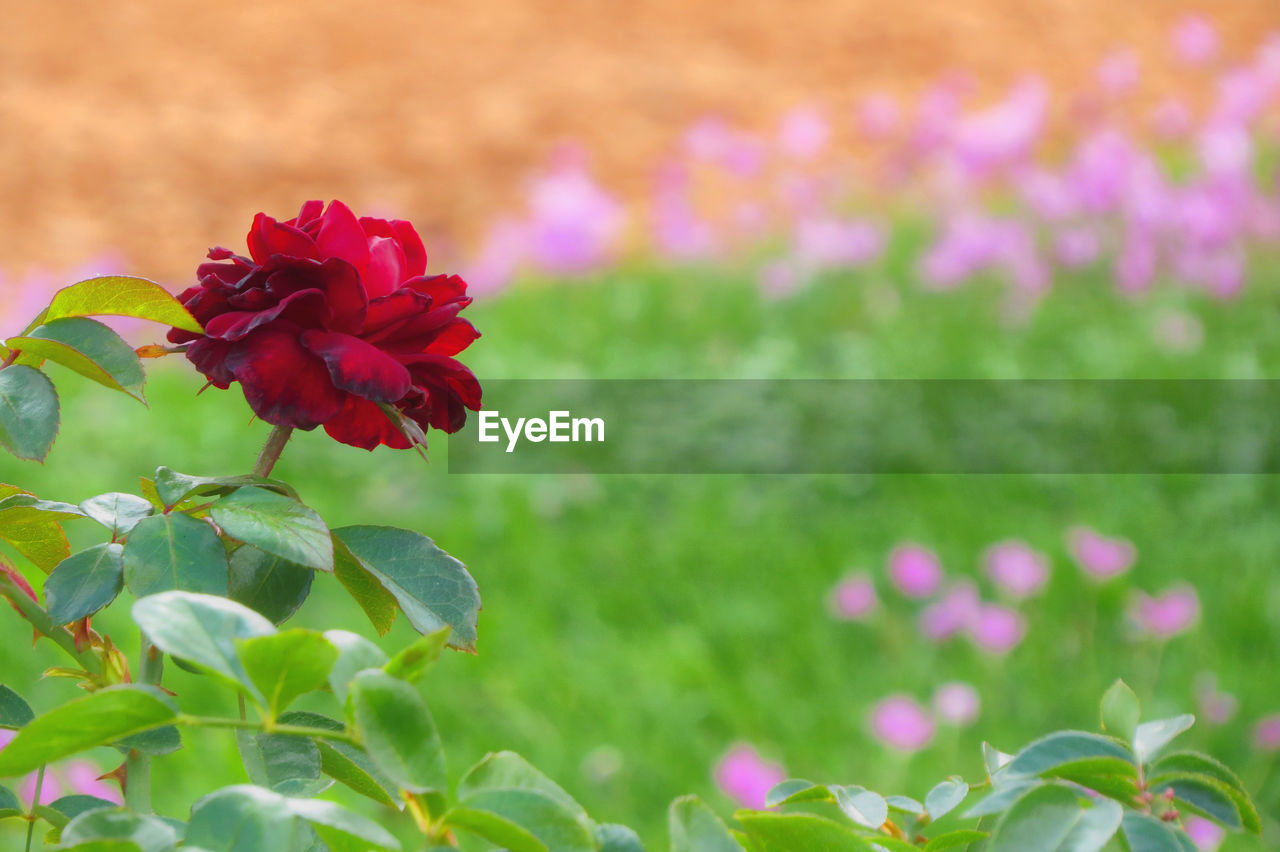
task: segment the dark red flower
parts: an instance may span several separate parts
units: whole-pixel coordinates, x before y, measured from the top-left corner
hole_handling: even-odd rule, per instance
[[[356,216],[341,202],[308,201],[295,219],[280,222],[259,212],[248,235],[249,258],[215,247],[198,270],[199,284],[178,296],[206,331],[203,336],[172,328],[167,336],[172,343],[188,343],[187,358],[220,389],[238,381],[252,410],[267,423],[310,430],[321,425],[337,441],[371,450],[381,444],[403,449],[413,445],[406,432],[434,428],[453,433],[465,423],[466,409],[479,410],[482,389],[469,369],[453,358],[479,336],[470,322],[457,316],[470,302],[464,280],[454,275],[425,275],[427,256],[421,240],[409,222]]]

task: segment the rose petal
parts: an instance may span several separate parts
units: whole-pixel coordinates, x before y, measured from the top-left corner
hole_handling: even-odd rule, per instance
[[[345,260],[361,271],[366,268],[369,260],[369,254],[366,236],[357,219],[350,209],[343,203],[335,200],[331,202],[321,219],[315,242],[321,257],[336,257]]]
[[[307,226],[311,224],[321,217],[324,209],[324,203],[320,200],[309,200],[304,202],[297,217],[291,220],[288,220],[287,224],[291,224],[300,229],[305,230]]]
[[[260,264],[266,263],[273,255],[313,259],[318,258],[317,247],[314,241],[305,233],[293,226],[280,222],[260,212],[255,217],[247,241],[252,259]]]
[[[405,278],[405,258],[403,252],[395,240],[385,237],[375,237],[369,240],[369,263],[364,279],[366,291],[370,299],[385,296],[396,290]]]
[[[224,365],[242,385],[249,405],[261,419],[274,425],[311,429],[338,415],[348,395],[333,385],[329,369],[323,359],[306,349],[299,340],[300,328],[291,324],[283,322],[260,328],[233,344]]]
[[[231,311],[217,315],[205,324],[206,336],[232,341],[239,340],[254,330],[280,318],[286,318],[307,326],[321,325],[327,317],[328,309],[325,304],[324,295],[320,290],[312,289],[297,292],[283,299],[271,308],[258,311]]]
[[[405,258],[405,274],[400,281],[410,277],[422,276],[426,271],[427,255],[421,239],[412,225],[405,220],[387,220],[370,217],[363,217],[359,221],[367,236],[391,238],[397,243]]]
[[[471,301],[466,296],[467,283],[459,276],[442,274],[423,278],[409,279],[404,285],[432,298],[433,306],[438,307],[451,302],[465,299],[468,305]]]
[[[426,348],[426,353],[449,356],[457,354],[465,349],[481,335],[467,319],[457,318],[442,329],[432,342]]]
[[[188,360],[217,387],[226,390],[236,378],[227,367],[225,362],[231,346],[230,342],[207,337],[203,337],[192,342],[186,353]]]
[[[403,361],[408,368],[415,384],[421,385],[434,378],[455,393],[467,408],[479,411],[482,394],[480,385],[469,368],[450,357],[431,354],[423,354],[404,358]]]
[[[374,403],[356,396],[349,396],[340,414],[323,425],[326,433],[339,442],[371,451],[380,445],[386,445],[395,449],[407,449],[411,446],[409,441],[395,426],[387,415]]]
[[[369,400],[390,403],[401,399],[408,391],[411,383],[409,369],[378,348],[358,338],[346,334],[309,330],[301,335],[302,345],[323,359],[327,366],[335,386]]]

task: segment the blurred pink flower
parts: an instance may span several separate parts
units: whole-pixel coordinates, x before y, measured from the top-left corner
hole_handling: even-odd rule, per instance
[[[1270,752],[1280,751],[1280,712],[1257,720],[1253,730],[1253,746],[1260,750]]]
[[[796,224],[793,236],[795,259],[804,266],[817,269],[833,267],[854,267],[862,265],[878,256],[883,249],[884,237],[880,228],[873,223],[859,220],[843,220],[832,217],[810,217],[803,219]]]
[[[1211,821],[1194,815],[1189,815],[1182,821],[1187,834],[1200,852],[1216,852],[1224,841],[1226,833],[1224,829]]]
[[[969,627],[969,635],[978,647],[987,652],[999,655],[1007,653],[1020,644],[1026,634],[1027,626],[1025,618],[1019,613],[1011,609],[995,604],[983,604]]]
[[[783,115],[778,128],[778,145],[783,154],[796,159],[807,160],[816,157],[826,147],[830,134],[830,127],[824,112],[814,105],[804,105],[792,109]]]
[[[925,637],[934,642],[942,642],[967,629],[973,624],[980,611],[981,603],[976,587],[967,580],[956,583],[946,592],[942,598],[921,610],[918,619],[919,628]]]
[[[714,769],[715,782],[722,792],[731,798],[741,807],[757,809],[765,808],[767,792],[787,777],[782,765],[765,761],[753,747],[747,744],[740,743],[735,745],[719,760]]]
[[[964,116],[955,126],[952,145],[962,164],[978,175],[985,174],[996,168],[1019,162],[1030,153],[1042,130],[1048,112],[1049,91],[1045,82],[1038,77],[1028,77],[1014,86],[1002,101],[985,110]]]
[[[40,792],[40,804],[46,805],[66,795],[77,794],[92,796],[119,804],[123,801],[118,787],[98,779],[102,772],[94,763],[81,759],[76,759],[47,767]],[[16,789],[18,796],[28,804],[34,799],[38,773],[33,772],[21,779]],[[8,745],[17,734],[13,731],[0,728],[0,750]]]
[[[856,621],[866,619],[877,607],[878,599],[874,583],[870,577],[864,573],[849,574],[836,585],[831,594],[831,606],[838,619]]]
[[[917,599],[929,597],[936,592],[942,582],[942,569],[938,557],[932,550],[913,543],[904,543],[893,548],[888,557],[888,572],[891,581],[900,592],[908,597]]]
[[[914,752],[924,748],[932,741],[935,733],[935,723],[927,711],[913,698],[907,695],[898,694],[887,697],[873,707],[870,720],[872,734],[883,743],[893,748],[907,752]]]
[[[1193,587],[1187,584],[1179,584],[1154,597],[1141,592],[1137,593],[1130,607],[1130,616],[1141,634],[1162,640],[1170,639],[1191,628],[1199,618],[1200,606],[1198,595]]]
[[[1198,349],[1204,341],[1204,328],[1199,318],[1192,313],[1170,309],[1159,313],[1154,331],[1155,341],[1163,348],[1171,352],[1189,352]]]
[[[526,200],[531,215],[527,223],[528,252],[530,258],[542,270],[555,274],[576,274],[597,269],[613,259],[626,225],[626,216],[620,203],[594,180],[585,166],[585,158],[570,150],[559,156],[550,171],[530,180]]]
[[[988,577],[1009,596],[1019,600],[1033,595],[1042,589],[1049,579],[1050,567],[1047,557],[1032,548],[1024,542],[1016,540],[1001,541],[986,550],[984,557],[985,570]]]
[[[1136,87],[1140,76],[1140,65],[1137,53],[1132,48],[1120,48],[1107,55],[1097,69],[1098,80],[1104,91],[1113,96],[1127,94]]]
[[[1101,240],[1096,230],[1086,225],[1081,225],[1062,229],[1057,233],[1054,243],[1054,253],[1059,263],[1068,268],[1080,268],[1096,262],[1101,253]]]
[[[1234,695],[1218,690],[1217,676],[1209,672],[1203,672],[1196,676],[1194,688],[1197,703],[1201,716],[1213,725],[1223,725],[1230,721],[1235,715],[1240,704]]]
[[[1199,15],[1187,15],[1178,22],[1172,31],[1172,41],[1175,52],[1185,63],[1196,65],[1203,65],[1213,59],[1217,52],[1219,44],[1218,32],[1210,21]]]
[[[785,297],[799,289],[803,281],[793,262],[785,259],[779,259],[771,262],[762,267],[757,275],[757,286],[759,291],[764,298],[777,299]]]
[[[1168,96],[1152,109],[1151,118],[1152,124],[1157,134],[1166,139],[1176,139],[1185,136],[1192,127],[1192,117],[1190,111],[1184,101],[1172,96]]]
[[[978,692],[972,685],[961,682],[949,682],[941,685],[935,690],[932,701],[933,709],[939,720],[947,724],[963,727],[972,724],[979,716],[981,703]]]
[[[1087,527],[1075,527],[1067,532],[1067,547],[1072,557],[1083,570],[1094,578],[1105,580],[1127,571],[1131,568],[1136,558],[1136,549],[1132,542],[1119,538],[1108,538]]]
[[[881,140],[891,135],[896,129],[900,120],[900,111],[897,101],[890,95],[883,93],[872,93],[863,98],[858,108],[861,129],[864,135],[873,140]]]
[[[513,282],[528,253],[528,239],[527,230],[523,224],[511,218],[501,218],[491,224],[478,252],[464,267],[463,276],[472,291],[478,295],[494,294],[503,290]]]
[[[1149,289],[1154,282],[1157,271],[1158,259],[1157,244],[1153,236],[1141,229],[1132,229],[1126,237],[1114,262],[1113,270],[1117,289],[1126,294],[1140,293]]]

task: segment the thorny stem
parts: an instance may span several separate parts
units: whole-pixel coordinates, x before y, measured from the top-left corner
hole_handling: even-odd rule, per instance
[[[13,364],[20,355],[20,350],[11,350],[6,358],[0,364],[0,369],[3,369]]]
[[[126,804],[136,813],[151,813],[151,794],[150,757],[135,750],[130,750],[125,763],[125,794]],[[159,685],[163,672],[163,653],[157,648],[143,634],[141,644],[139,674],[140,682],[153,685]]]
[[[71,656],[88,672],[95,675],[101,673],[101,663],[98,657],[90,651],[78,649],[74,638],[66,628],[53,623],[46,610],[33,600],[7,576],[0,573],[0,596],[8,599],[21,613],[23,617],[41,634],[52,640]]]
[[[26,840],[26,852],[30,852],[32,844],[35,825],[35,808],[39,805],[41,797],[46,767],[42,765],[39,769],[36,780],[32,803],[31,807],[32,811],[28,824],[28,828]]]
[[[266,478],[271,472],[293,432],[293,427],[281,426],[275,426],[260,454],[253,468],[252,474]]]

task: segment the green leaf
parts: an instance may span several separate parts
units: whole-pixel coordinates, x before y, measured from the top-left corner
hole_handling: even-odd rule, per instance
[[[1233,796],[1226,786],[1208,776],[1194,775],[1167,776],[1158,783],[1153,781],[1150,785],[1150,791],[1158,797],[1168,790],[1173,791],[1176,804],[1182,808],[1219,823],[1229,829],[1236,830],[1244,829],[1245,822]]]
[[[211,508],[211,515],[226,535],[294,563],[318,570],[331,572],[333,568],[333,547],[328,528],[318,514],[296,500],[259,487],[243,487],[218,500]]]
[[[55,295],[43,318],[44,322],[65,317],[97,315],[125,316],[149,320],[195,333],[202,333],[203,329],[180,302],[159,284],[140,277],[115,275],[91,278],[62,289]]]
[[[333,531],[354,557],[396,600],[408,619],[420,633],[432,633],[447,625],[453,629],[449,646],[465,650],[474,650],[477,618],[480,607],[480,597],[475,583],[462,564],[439,548],[428,538],[412,531],[379,526],[352,526]]]
[[[1140,718],[1140,704],[1136,695],[1123,680],[1117,679],[1102,697],[1100,708],[1100,716],[1103,729],[1112,735],[1125,741],[1132,741]]]
[[[313,834],[310,827],[363,841],[380,849],[399,850],[399,843],[385,829],[332,803],[316,800],[290,798],[260,787],[243,785],[224,788],[202,798],[193,807],[183,847],[197,847],[208,852],[306,852],[313,847]]]
[[[599,852],[644,852],[643,844],[635,831],[626,826],[617,824],[600,824],[595,827],[594,834],[594,841]]]
[[[137,600],[132,609],[133,619],[156,646],[166,653],[211,672],[244,691],[261,706],[266,706],[266,699],[250,678],[238,656],[235,641],[275,634],[275,627],[258,613],[225,598],[179,591],[169,591]]]
[[[182,746],[181,734],[175,725],[166,725],[116,740],[110,745],[126,753],[130,750],[135,750],[143,754],[154,756],[169,754],[179,750]]]
[[[218,496],[230,493],[242,487],[257,487],[273,491],[296,500],[298,496],[293,487],[281,481],[262,477],[251,474],[219,477],[203,477],[180,473],[164,466],[157,468],[153,483],[156,494],[165,508],[172,508],[192,496]]]
[[[1126,847],[1126,852],[1182,852],[1186,849],[1190,852],[1195,852],[1195,846],[1184,847],[1181,838],[1186,836],[1177,829],[1153,816],[1132,811],[1126,811],[1121,822],[1120,835]]]
[[[1018,753],[1003,771],[1006,776],[1027,776],[1056,777],[1075,781],[1077,777],[1113,774],[1136,778],[1137,770],[1131,754],[1124,744],[1112,738],[1090,733],[1074,731],[1062,731],[1051,734],[1032,743]]]
[[[1195,716],[1188,714],[1175,717],[1143,723],[1137,726],[1133,737],[1134,751],[1140,763],[1144,764],[1151,760],[1173,739],[1194,725]]]
[[[179,839],[173,827],[159,818],[135,814],[123,808],[101,808],[84,813],[71,820],[61,833],[61,843],[68,846],[91,841],[110,840],[130,840],[143,852],[173,852]]]
[[[7,346],[62,365],[91,380],[144,402],[143,389],[145,377],[140,360],[132,348],[114,331],[100,322],[82,317],[70,317],[49,321],[22,336],[5,341]]]
[[[931,838],[924,847],[924,852],[939,852],[976,843],[988,837],[988,833],[970,829],[961,829],[944,833]]]
[[[386,590],[375,576],[357,559],[352,555],[336,534],[333,539],[335,558],[334,574],[350,595],[365,612],[379,635],[385,635],[391,628],[395,620],[397,609],[396,599]]]
[[[97,840],[79,844],[73,847],[59,847],[68,852],[145,852],[139,846],[131,841],[123,840]],[[200,852],[200,850],[193,850],[193,852]]]
[[[268,718],[276,718],[297,697],[323,686],[338,657],[338,650],[319,633],[301,629],[295,629],[274,634],[236,641],[238,656],[250,680],[267,702],[261,707]]]
[[[241,545],[229,557],[229,576],[228,597],[260,613],[278,625],[288,620],[300,607],[310,592],[315,571],[268,553],[250,545]]]
[[[558,852],[595,852],[596,847],[590,828],[559,801],[539,791],[531,789],[490,789],[477,791],[461,799],[456,807],[446,812],[443,819],[446,825],[467,830],[513,852],[542,852],[549,849]]]
[[[317,795],[332,785],[332,779],[322,777],[322,760],[318,746],[313,740],[301,736],[258,733],[247,737],[248,743],[254,753],[254,763],[261,774],[250,770],[250,777],[255,783],[287,796],[308,797]],[[250,761],[246,760],[246,768],[250,767]]]
[[[996,748],[989,743],[984,741],[982,745],[984,764],[989,778],[993,778],[1006,766],[1012,761],[1013,755],[1008,754]]]
[[[42,372],[31,367],[15,364],[0,371],[0,445],[20,459],[43,461],[47,455],[57,434],[59,425],[59,407],[57,395],[52,383]]]
[[[738,811],[734,816],[736,821],[743,826],[749,838],[764,852],[793,852],[797,850],[822,850],[830,852],[874,852],[869,843],[852,830],[841,824],[817,815],[805,813],[779,813],[748,811]]]
[[[97,746],[106,744],[132,734],[172,722],[177,714],[170,702],[157,688],[140,686],[118,686],[101,690],[73,700],[35,719],[21,729],[9,745],[0,752],[0,777],[10,777],[27,773],[43,765]]]
[[[589,819],[584,809],[566,791],[517,753],[508,751],[489,754],[470,769],[459,783],[458,797],[465,800],[481,792],[499,789],[535,791],[555,801],[576,818],[586,823]]]
[[[364,750],[344,742],[316,738],[315,743],[319,751],[321,760],[321,771],[335,780],[378,803],[398,808],[402,805],[397,799],[396,785],[372,761]],[[280,716],[280,723],[338,731],[344,730],[344,724],[323,715],[304,711],[291,711]]]
[[[395,655],[383,667],[385,671],[393,676],[412,683],[422,678],[433,666],[446,646],[451,632],[449,626],[421,637]]]
[[[1042,786],[1044,782],[1035,779],[1021,778],[1014,782],[995,789],[988,795],[965,811],[962,816],[967,819],[1003,813],[1007,810],[1028,791],[1037,787]]]
[[[121,537],[127,535],[140,521],[154,513],[154,509],[148,501],[136,495],[118,492],[112,492],[95,496],[86,500],[80,504],[80,509],[89,517],[111,531],[113,537]]]
[[[73,794],[58,798],[43,808],[39,814],[45,820],[59,829],[64,828],[70,820],[90,811],[103,808],[112,808],[118,806],[115,802],[84,794]]]
[[[95,545],[60,562],[44,583],[44,592],[48,613],[54,624],[65,625],[96,613],[113,601],[123,587],[123,546],[117,543]]]
[[[16,795],[6,787],[0,786],[0,819],[22,814],[22,807],[20,802]]]
[[[6,728],[15,729],[23,727],[35,718],[34,713],[26,701],[8,686],[0,685],[0,728]]]
[[[668,819],[671,852],[742,852],[743,847],[735,840],[719,817],[696,796],[684,796],[674,800],[669,808]]]
[[[840,810],[855,823],[870,829],[878,829],[888,818],[888,803],[879,794],[859,786],[847,786],[833,785],[831,789]]]
[[[56,565],[70,555],[70,546],[60,523],[65,514],[55,508],[68,505],[42,501],[12,486],[0,484],[0,538],[8,542],[19,552],[46,573],[51,572]]]
[[[932,821],[937,821],[960,805],[969,792],[969,785],[957,776],[953,776],[947,780],[941,782],[931,789],[925,799],[925,807]]]
[[[360,670],[381,668],[388,663],[388,658],[378,646],[357,634],[342,630],[332,630],[324,633],[324,637],[338,650],[338,657],[329,675],[329,684],[340,704],[345,704],[348,684]]]
[[[789,779],[781,782],[770,789],[766,795],[766,807],[771,808],[796,802],[811,801],[831,801],[835,798],[826,785],[819,785],[804,779]]]
[[[432,791],[445,792],[448,788],[443,749],[433,720],[425,702],[413,686],[378,670],[366,670],[358,674],[350,684],[349,691],[356,726],[367,753],[389,778],[401,788],[417,793]]]
[[[926,812],[923,804],[916,800],[907,796],[895,795],[886,797],[886,802],[892,810],[918,817],[922,815]]]
[[[123,553],[125,584],[134,595],[140,598],[162,592],[176,590],[214,595],[226,595],[229,582],[229,570],[226,552],[217,534],[208,523],[177,513],[152,516],[140,521],[130,534]]]
[[[1245,830],[1257,834],[1261,833],[1261,825],[1255,805],[1241,779],[1228,767],[1210,756],[1196,752],[1183,751],[1170,753],[1156,761],[1149,770],[1149,783],[1157,783],[1174,775],[1191,776],[1203,776],[1218,782],[1231,796],[1240,814]]]
[[[999,820],[991,837],[987,852],[1098,852],[1109,842],[1119,828],[1124,808],[1110,799],[1089,800],[1070,788],[1055,783],[1033,789],[1021,797]]]

